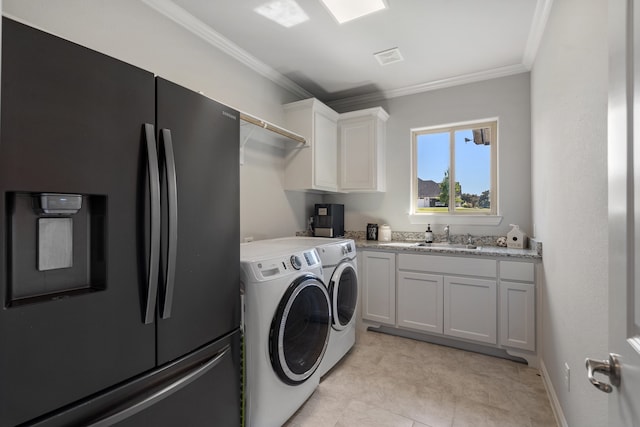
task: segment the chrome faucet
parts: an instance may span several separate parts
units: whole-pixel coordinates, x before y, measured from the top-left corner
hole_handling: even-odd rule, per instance
[[[451,243],[450,238],[450,226],[448,225],[447,224],[444,228],[445,237],[446,243]]]

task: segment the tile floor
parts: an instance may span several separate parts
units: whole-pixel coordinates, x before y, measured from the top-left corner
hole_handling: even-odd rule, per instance
[[[358,330],[357,342],[349,354],[323,378],[319,387],[300,410],[286,423],[285,427],[441,427],[483,426],[526,427],[557,426],[542,380],[537,370],[516,362],[370,331]]]

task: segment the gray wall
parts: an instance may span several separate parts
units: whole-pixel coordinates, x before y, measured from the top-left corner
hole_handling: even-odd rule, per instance
[[[3,0],[2,13],[33,26],[148,70],[235,108],[275,123],[283,122],[283,111],[280,105],[299,99],[295,96],[207,43],[139,1],[125,0],[94,1],[76,0]],[[276,237],[294,234],[298,230],[305,228],[306,218],[312,211],[314,203],[320,200],[320,196],[285,192],[281,186],[284,156],[282,150],[250,141],[247,145],[245,163],[241,168],[241,235],[259,238]]]
[[[528,235],[532,235],[531,206],[530,118],[530,89],[529,72],[517,75],[407,96],[390,99],[383,103],[362,105],[352,110],[380,105],[391,115],[387,123],[387,192],[378,194],[351,194],[335,196],[325,196],[325,200],[345,204],[345,229],[350,230],[364,230],[368,222],[388,223],[394,231],[424,231],[427,225],[411,224],[409,217],[411,169],[411,129],[416,128],[497,117],[499,121],[498,138],[498,163],[499,213],[504,216],[499,226],[461,225],[452,225],[452,234],[470,233],[476,235],[505,235],[510,230],[509,223],[519,224]],[[451,219],[439,217],[428,221],[432,224],[439,224],[435,229],[438,233]]]
[[[545,293],[543,299],[542,359],[569,426],[607,426],[607,398],[585,379],[584,357],[604,358],[608,353],[608,303],[607,158],[607,0],[555,0],[545,34],[531,73],[532,113],[533,216],[539,238],[544,242],[544,271]],[[564,362],[569,364],[571,371],[571,391],[564,384]]]

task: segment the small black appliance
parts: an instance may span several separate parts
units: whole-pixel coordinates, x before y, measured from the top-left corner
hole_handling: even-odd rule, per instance
[[[344,236],[344,204],[315,204],[314,215],[314,236],[319,237],[339,237]]]

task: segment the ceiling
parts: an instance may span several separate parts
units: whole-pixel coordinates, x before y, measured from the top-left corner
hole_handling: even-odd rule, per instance
[[[331,105],[382,99],[529,71],[553,0],[386,0],[388,9],[339,25],[319,0],[297,0],[310,19],[287,29],[253,11],[269,0],[142,0],[147,4],[277,83],[303,97],[313,96]],[[403,61],[381,66],[372,54],[396,47],[404,57]]]

